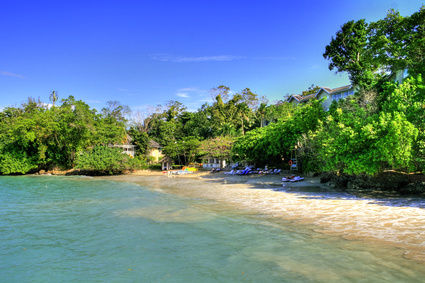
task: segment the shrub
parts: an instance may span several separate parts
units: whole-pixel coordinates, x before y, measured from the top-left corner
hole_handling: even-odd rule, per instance
[[[0,172],[5,175],[12,174],[24,174],[38,167],[34,159],[27,156],[26,152],[22,152],[18,153],[13,151],[11,152],[7,152],[1,155],[0,160]]]
[[[138,169],[141,166],[138,160],[126,154],[121,152],[121,149],[97,145],[92,150],[81,153],[76,158],[75,164],[75,168],[89,171],[93,171],[97,172],[101,174],[119,174],[126,170]]]

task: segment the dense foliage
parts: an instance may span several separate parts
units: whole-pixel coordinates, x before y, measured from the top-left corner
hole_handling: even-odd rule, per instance
[[[425,170],[425,86],[423,80],[424,73],[425,31],[425,8],[421,7],[420,11],[408,17],[402,17],[397,11],[391,10],[385,19],[370,23],[363,20],[346,22],[327,47],[323,56],[330,60],[329,69],[348,73],[357,90],[356,96],[350,96],[344,100],[334,101],[328,112],[322,112],[316,100],[295,109],[293,113],[282,117],[275,123],[263,128],[255,129],[236,141],[233,150],[235,154],[241,158],[253,161],[277,160],[288,156],[291,149],[297,149],[298,155],[302,157],[303,170],[323,172],[327,171],[350,174],[375,174],[388,169],[411,172]],[[401,85],[394,81],[396,72],[408,69],[409,76]]]
[[[138,168],[139,164],[137,160],[127,154],[123,154],[120,148],[98,145],[92,149],[78,154],[75,160],[75,168],[87,171],[93,171],[97,174],[117,174],[121,173],[126,170],[134,169]]]
[[[411,75],[425,75],[425,8],[423,5],[418,12],[406,17],[401,16],[399,12],[393,9],[390,10],[385,18],[374,22],[368,23],[363,19],[356,21],[350,21],[341,26],[341,28],[332,39],[329,45],[327,46],[323,57],[330,60],[329,69],[339,72],[347,71],[352,82],[361,88],[368,89],[374,87],[381,79],[385,79],[388,73],[393,73],[397,71],[407,69]]]
[[[23,174],[35,169],[70,168],[74,162],[76,154],[96,144],[108,144],[121,143],[125,136],[124,121],[120,121],[108,112],[100,114],[83,102],[76,100],[71,96],[66,99],[62,99],[60,107],[55,106],[49,107],[41,102],[31,98],[19,107],[6,107],[0,114],[0,173],[5,174]]]

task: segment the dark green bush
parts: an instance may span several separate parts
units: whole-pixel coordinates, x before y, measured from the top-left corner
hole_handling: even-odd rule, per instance
[[[93,171],[102,174],[119,174],[126,170],[139,169],[140,165],[138,160],[126,154],[121,152],[122,149],[105,146],[98,145],[91,150],[84,152],[80,154],[76,157],[75,165],[75,169],[79,169],[89,171]]]

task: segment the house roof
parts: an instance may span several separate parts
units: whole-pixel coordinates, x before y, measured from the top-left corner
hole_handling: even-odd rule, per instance
[[[332,89],[328,87],[321,87],[316,93],[305,96],[297,95],[293,95],[288,98],[287,102],[289,102],[293,99],[294,99],[298,102],[302,102],[307,101],[318,96],[318,95],[322,90],[328,93],[329,94],[335,93],[346,90],[350,89],[354,86],[350,85],[346,85],[346,86],[339,87],[334,89]]]
[[[288,98],[288,102],[289,102],[293,99],[294,99],[299,102],[300,101],[302,100],[302,96],[300,95],[292,95]]]
[[[130,145],[133,140],[133,138],[129,135],[126,133],[125,139],[123,143],[123,144],[128,145]]]
[[[173,159],[172,158],[168,156],[164,156],[161,160],[159,160],[160,163],[173,162]]]
[[[149,144],[150,148],[161,148],[161,146],[157,142],[153,140],[149,140]]]
[[[331,93],[336,93],[342,91],[347,90],[352,88],[352,85],[348,85],[340,87],[333,89],[332,89]]]
[[[306,96],[301,97],[301,100],[299,100],[300,102],[307,101],[315,97],[316,97],[317,93],[313,93],[315,94],[311,94]]]

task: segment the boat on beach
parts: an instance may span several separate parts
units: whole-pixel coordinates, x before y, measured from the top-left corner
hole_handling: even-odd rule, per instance
[[[290,176],[288,177],[284,177],[282,178],[282,182],[296,182],[303,181],[304,179],[304,177],[296,176]]]

